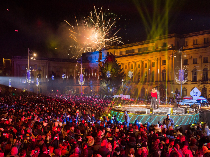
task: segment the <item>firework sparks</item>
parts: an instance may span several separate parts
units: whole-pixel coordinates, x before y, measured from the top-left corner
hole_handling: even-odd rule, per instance
[[[81,52],[79,53],[94,51],[98,51],[107,46],[116,45],[117,45],[124,42],[121,41],[121,37],[117,37],[116,33],[118,33],[120,29],[114,32],[113,30],[115,29],[114,27],[118,19],[117,17],[111,18],[102,11],[102,7],[97,13],[97,10],[94,6],[94,11],[92,12],[91,10],[90,15],[91,16],[85,17],[80,24],[75,16],[75,22],[76,22],[75,26],[71,25],[68,21],[64,20],[70,27],[69,28],[69,37],[73,40],[74,44],[74,46],[70,46],[70,47],[74,47],[77,49],[77,53]],[[110,14],[108,15],[112,15],[114,14]]]

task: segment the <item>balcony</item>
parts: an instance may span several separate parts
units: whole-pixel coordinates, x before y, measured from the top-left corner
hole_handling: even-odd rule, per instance
[[[191,83],[193,84],[197,84],[199,82],[196,80],[192,80]]]
[[[203,46],[198,44],[193,44],[193,46],[192,44],[193,48],[197,48]]]
[[[202,84],[208,84],[208,78],[202,78],[201,83]]]

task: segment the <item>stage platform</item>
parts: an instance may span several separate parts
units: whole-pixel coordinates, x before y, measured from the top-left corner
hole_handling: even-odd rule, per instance
[[[172,106],[162,106],[158,108],[160,109],[154,109],[152,113],[149,108],[146,106],[133,105],[135,106],[128,105],[130,106],[117,106],[112,109],[110,114],[112,116],[116,115],[118,121],[124,122],[125,116],[124,117],[124,112],[127,111],[130,118],[130,122],[133,123],[137,120],[141,123],[143,124],[148,122],[151,124],[157,124],[159,120],[162,123],[165,118],[166,118],[167,114],[170,114],[170,116],[174,121],[174,125],[185,125],[194,124],[198,122],[199,122],[199,113],[196,113],[194,109],[188,108],[187,114],[185,114],[186,112],[186,108],[179,108]]]

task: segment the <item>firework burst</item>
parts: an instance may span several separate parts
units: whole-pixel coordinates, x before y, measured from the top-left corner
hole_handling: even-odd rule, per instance
[[[107,14],[103,13],[102,8],[97,12],[97,10],[94,6],[94,11],[92,12],[91,10],[90,15],[91,16],[85,17],[80,23],[75,16],[75,22],[76,22],[75,26],[71,25],[68,21],[64,20],[70,27],[69,28],[69,36],[72,40],[74,44],[70,46],[75,48],[77,52],[75,53],[80,54],[84,52],[97,51],[98,51],[107,46],[116,45],[117,45],[124,42],[121,41],[121,37],[117,37],[116,33],[118,33],[120,29],[116,30],[116,26],[115,25],[117,20],[121,19],[116,17],[118,16],[111,13]]]

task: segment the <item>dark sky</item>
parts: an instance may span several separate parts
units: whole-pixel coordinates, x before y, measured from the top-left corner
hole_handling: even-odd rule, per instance
[[[45,56],[54,57],[65,56],[66,54],[62,54],[69,44],[68,33],[65,32],[67,27],[65,20],[73,24],[75,15],[79,19],[83,17],[87,17],[92,10],[94,5],[97,8],[103,7],[103,10],[107,11],[107,9],[117,15],[120,19],[117,23],[117,28],[121,29],[117,35],[120,36],[125,44],[142,41],[147,39],[147,34],[146,29],[149,30],[152,24],[145,26],[144,19],[148,22],[147,14],[151,19],[154,15],[154,9],[158,13],[163,13],[166,1],[171,5],[169,9],[169,15],[168,32],[181,34],[210,29],[210,0],[129,0],[54,0],[2,0],[0,6],[0,57],[10,58],[15,55],[27,55],[27,50],[28,46],[32,50],[37,52],[39,56]],[[53,48],[59,44],[60,48],[58,51]],[[142,11],[143,16],[140,15],[138,8]],[[153,5],[156,1],[157,5]]]

